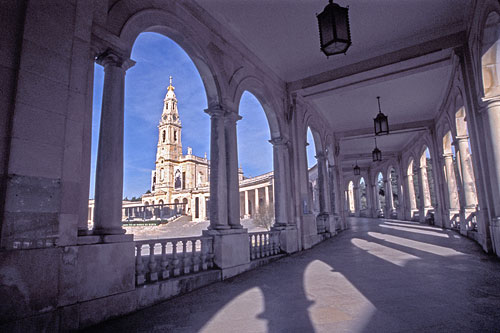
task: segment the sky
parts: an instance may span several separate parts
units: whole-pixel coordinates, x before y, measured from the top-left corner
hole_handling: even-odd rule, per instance
[[[137,39],[134,45],[131,57],[137,63],[126,72],[125,85],[125,120],[124,143],[124,186],[123,197],[138,197],[143,194],[150,188],[151,172],[155,167],[156,149],[158,138],[158,124],[162,113],[163,101],[169,82],[169,76],[173,76],[173,84],[178,101],[178,108],[182,126],[182,136],[183,152],[187,153],[187,146],[192,147],[195,155],[204,157],[205,151],[210,157],[210,118],[204,111],[207,107],[206,95],[201,78],[194,64],[182,48],[170,39],[155,33],[143,33]],[[268,141],[270,137],[269,127],[265,113],[257,99],[250,92],[244,92],[240,102],[239,113],[243,118],[237,124],[239,164],[243,169],[245,176],[255,176],[271,171],[273,167],[272,146]],[[94,198],[95,172],[104,75],[103,66],[95,65],[92,131],[92,144],[90,198]]]

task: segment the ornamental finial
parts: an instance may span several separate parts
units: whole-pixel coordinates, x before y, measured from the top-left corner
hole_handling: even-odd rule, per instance
[[[169,92],[171,89],[173,92],[174,88],[172,85],[172,76],[169,77],[170,81],[170,85],[168,87]]]

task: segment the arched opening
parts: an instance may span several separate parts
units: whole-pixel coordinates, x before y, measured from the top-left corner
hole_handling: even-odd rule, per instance
[[[468,132],[468,128],[466,119],[466,111],[460,95],[457,96],[456,105],[457,111],[455,115],[456,131],[457,129],[456,144],[458,149],[457,156],[457,167],[460,178],[462,192],[463,190],[462,199],[464,208],[465,222],[468,230],[477,230],[477,225],[475,215],[478,201],[477,198],[475,179],[472,162],[472,157]]]
[[[310,211],[317,216],[320,212],[320,191],[318,178],[319,178],[318,162],[317,158],[318,154],[318,150],[321,150],[319,133],[308,126],[307,128],[306,143],[307,173],[308,185],[309,183],[308,190],[309,203]]]
[[[208,104],[207,98],[209,90],[203,84],[208,80],[205,67],[203,79],[188,54],[176,43],[163,35],[151,32],[144,32],[129,40],[132,46],[130,58],[136,60],[136,65],[127,71],[125,86],[124,142],[123,195],[128,196],[142,196],[150,202],[156,202],[164,204],[164,200],[171,202],[176,191],[195,187],[197,174],[187,172],[183,162],[183,149],[181,137],[181,128],[186,143],[202,156],[194,162],[198,170],[209,169],[206,154],[209,149],[210,118],[200,110],[204,110]],[[103,75],[101,67],[96,66],[95,85],[99,86],[95,91],[95,105],[93,133],[93,145],[92,158],[96,159],[100,111],[98,107],[101,102],[100,94]],[[171,77],[169,83],[169,76],[175,77],[174,84]],[[197,67],[201,59],[196,58]],[[95,172],[95,167],[92,171],[92,180]],[[151,193],[145,193],[149,187]]]
[[[200,206],[199,197],[196,197],[195,200],[195,218],[198,219],[200,215]]]
[[[183,204],[183,210],[184,214],[189,215],[190,215],[190,210],[189,203],[187,198],[183,198],[182,202]]]
[[[447,212],[447,222],[450,228],[459,228],[459,207],[460,209],[456,172],[457,168],[456,157],[451,131],[448,131],[443,137],[443,160],[444,158],[443,172],[446,185],[445,188],[446,192],[446,196],[445,204]]]
[[[491,12],[487,17],[483,31],[481,50],[481,59],[483,91],[485,97],[498,96],[500,93],[500,74],[497,67],[498,62],[500,43],[500,15],[495,12]]]
[[[433,167],[430,152],[428,148],[425,145],[423,151],[420,157],[419,174],[418,173],[420,184],[419,182],[420,203],[419,210],[419,214],[422,214],[421,221],[426,221],[432,224],[434,223],[434,210],[436,206],[435,184],[433,174]]]
[[[244,91],[240,98],[238,112],[241,118],[237,123],[238,160],[240,164],[238,172],[239,178],[240,219],[251,218],[251,221],[244,221],[243,224],[251,230],[258,228],[269,230],[275,222],[274,187],[273,146],[270,142],[271,132],[267,115],[260,100],[248,91]]]
[[[365,180],[362,176],[359,181],[359,186],[360,206],[360,216],[369,216],[368,208],[367,195],[367,188]]]
[[[354,185],[353,181],[349,181],[346,192],[346,199],[347,205],[348,215],[352,215],[351,216],[355,214],[354,192]]]
[[[384,178],[382,172],[378,172],[376,177],[376,181],[375,192],[374,194],[377,202],[377,216],[379,217],[384,216],[385,209],[386,205],[385,193],[384,182]]]
[[[408,193],[408,205],[407,210],[409,219],[413,219],[418,216],[417,195],[416,188],[418,188],[418,179],[415,179],[415,163],[412,157],[409,161],[408,166],[406,172],[406,179],[407,177],[406,185]],[[415,181],[417,181],[417,186],[415,186]]]
[[[396,213],[400,210],[400,206],[399,183],[398,175],[394,167],[390,166],[388,170],[387,178],[390,185],[388,189],[391,193],[388,193],[388,197],[392,198],[392,202],[390,202],[388,209],[390,211],[388,215],[389,218],[394,218]]]

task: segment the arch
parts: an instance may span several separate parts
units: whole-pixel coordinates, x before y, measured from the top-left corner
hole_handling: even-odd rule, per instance
[[[119,2],[111,8],[108,17],[108,28],[118,36],[123,45],[126,57],[130,57],[133,45],[140,33],[145,32],[156,32],[161,34],[177,43],[188,55],[193,62],[199,73],[203,82],[207,98],[208,105],[220,105],[221,87],[220,82],[217,81],[218,71],[215,70],[216,66],[205,50],[209,50],[207,46],[195,30],[195,25],[192,23],[197,20],[180,19],[183,17],[189,17],[189,14],[183,15],[176,15],[174,11],[171,12],[164,9],[152,9],[148,8],[151,4],[147,1],[135,2],[127,0]],[[183,10],[180,6],[175,9]],[[169,4],[169,9],[174,4]]]
[[[481,43],[480,47],[481,77],[482,93],[486,98],[500,95],[500,72],[498,69],[498,58],[500,54],[499,50],[500,46],[500,16],[498,12],[494,11],[490,11],[485,18],[484,23],[480,32],[481,38],[480,36]]]
[[[244,92],[246,91],[253,95],[259,102],[264,110],[268,122],[271,140],[272,139],[281,137],[280,121],[278,116],[279,104],[275,102],[275,98],[269,94],[270,89],[265,86],[259,79],[253,76],[247,76],[238,82],[232,100],[234,104],[238,106],[238,115],[239,113],[239,106]]]
[[[354,190],[354,182],[351,180],[350,180],[347,185],[346,195],[347,209],[349,214],[354,214],[355,212]]]
[[[360,211],[363,211],[364,209],[363,215],[367,216],[367,214],[366,210],[368,209],[367,192],[367,186],[364,177],[360,177],[359,182],[359,186],[360,206]]]

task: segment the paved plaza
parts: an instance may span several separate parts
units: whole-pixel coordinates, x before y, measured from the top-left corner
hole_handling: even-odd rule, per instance
[[[479,245],[455,232],[412,222],[351,217],[349,229],[309,250],[292,255],[268,265],[132,314],[89,329],[89,331],[165,332],[409,332],[455,332],[468,331],[495,332],[500,328],[500,314],[497,309],[500,304],[500,261],[483,253]]]

